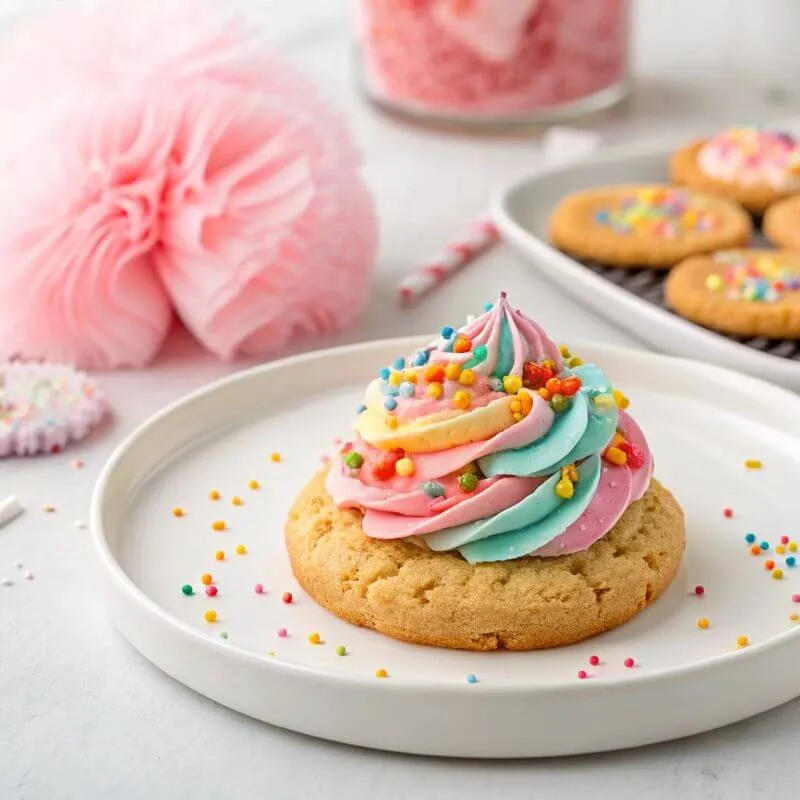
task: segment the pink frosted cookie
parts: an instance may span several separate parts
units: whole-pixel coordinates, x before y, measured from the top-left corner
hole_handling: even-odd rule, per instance
[[[11,362],[0,366],[0,457],[33,455],[40,453],[58,453],[71,442],[80,441],[101,421],[106,412],[105,400],[85,373],[79,372],[67,365],[44,363]]]

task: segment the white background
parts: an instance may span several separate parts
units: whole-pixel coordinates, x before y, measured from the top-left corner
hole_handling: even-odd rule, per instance
[[[115,443],[153,411],[184,393],[243,365],[218,364],[178,335],[154,368],[146,372],[100,376],[115,411],[115,421],[90,443],[61,458],[0,463],[0,495],[15,492],[29,511],[0,534],[0,575],[14,578],[15,586],[0,589],[0,798],[298,798],[411,798],[445,797],[678,798],[795,797],[800,707],[796,702],[746,723],[681,742],[604,756],[517,763],[457,762],[375,753],[308,739],[242,718],[186,690],[149,665],[116,634],[104,617],[94,587],[96,568],[88,533],[73,524],[86,518],[93,480]],[[250,0],[268,18],[274,40],[289,57],[319,83],[328,100],[346,116],[365,155],[365,175],[375,193],[381,218],[382,241],[371,308],[359,326],[336,341],[357,340],[430,330],[473,311],[502,288],[547,326],[558,340],[594,339],[623,343],[631,339],[554,292],[501,248],[477,263],[413,311],[399,312],[392,303],[395,280],[483,209],[490,191],[538,164],[535,141],[444,136],[408,128],[377,115],[358,100],[351,72],[345,0]],[[626,108],[594,125],[608,139],[699,132],[726,123],[758,122],[793,114],[792,86],[800,75],[794,51],[800,2],[777,0],[756,3],[745,0],[638,0],[634,28],[634,68],[638,86]],[[43,3],[1,0],[8,19]],[[37,575],[30,583],[10,564],[17,558]],[[74,470],[69,461],[79,454],[87,468]],[[386,725],[413,725],[413,720],[396,719]],[[46,502],[57,508],[55,515],[42,513]]]

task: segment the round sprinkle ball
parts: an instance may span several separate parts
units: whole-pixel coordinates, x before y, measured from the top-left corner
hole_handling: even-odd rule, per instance
[[[214,489],[210,491],[208,496],[210,500],[219,500],[221,496],[218,490]]]
[[[600,660],[598,656],[597,655],[593,655],[589,657],[588,662],[591,666],[597,666],[600,664]]]
[[[769,550],[769,544],[767,541],[763,541],[760,543],[760,547],[762,551],[766,551]]]
[[[796,604],[800,603],[800,594],[793,594],[791,597],[791,601]]]
[[[788,543],[787,547],[788,551],[792,553],[796,553],[798,550],[798,546],[797,542],[792,541]]]
[[[403,370],[405,367],[405,357],[399,357],[394,361],[393,365],[396,370]]]
[[[466,677],[466,681],[470,684],[474,684],[478,682],[477,677],[473,674],[468,674]]]
[[[696,596],[700,596],[704,595],[705,591],[704,587],[702,585],[698,585],[696,586],[695,586],[693,591]]]
[[[769,559],[764,562],[764,568],[767,570],[771,570],[775,567],[775,563],[773,560]]]
[[[206,592],[207,596],[211,596],[212,597],[217,595],[218,593],[218,589],[215,585],[210,585],[206,588]]]
[[[204,618],[206,622],[212,623],[217,621],[217,612],[212,609],[208,610],[204,613]]]
[[[750,548],[750,552],[751,554],[756,556],[760,555],[762,551],[759,545],[757,544],[753,544]]]
[[[787,556],[785,560],[786,565],[789,567],[795,567],[796,565],[796,560],[795,556]]]
[[[344,462],[347,467],[351,469],[359,469],[363,466],[364,460],[363,456],[359,452],[352,450],[345,455]]]
[[[577,677],[580,679],[584,679],[588,678],[588,673],[584,670],[582,669],[577,672]]]
[[[627,668],[631,668],[635,666],[635,662],[633,658],[627,657],[624,661],[624,666]]]
[[[409,477],[413,475],[415,471],[415,466],[412,459],[405,457],[398,460],[395,465],[395,470],[398,475],[402,477]]]
[[[313,632],[308,635],[308,639],[310,643],[315,644],[321,644],[321,638],[319,632]]]
[[[437,481],[426,481],[421,484],[420,488],[429,498],[434,499],[445,495],[445,490],[442,484]]]
[[[796,614],[798,613],[792,612],[794,613],[789,614],[789,619],[794,622],[800,620],[800,615]]]
[[[745,647],[749,645],[749,641],[747,636],[742,635],[737,637],[736,644],[737,642],[737,647],[741,648]]]
[[[389,411],[394,411],[397,407],[397,402],[394,397],[389,396],[385,399],[384,403],[384,407]]]
[[[337,656],[345,656],[346,654],[346,649],[344,646],[340,645],[336,647],[336,651],[335,651]]]
[[[388,380],[390,376],[391,372],[391,370],[387,367],[383,367],[379,372],[379,377],[383,380]]]
[[[469,493],[474,491],[478,488],[479,481],[478,477],[473,473],[465,473],[459,476],[459,485],[462,491]]]
[[[700,629],[708,629],[710,624],[708,618],[702,617],[697,620],[697,627]]]
[[[238,544],[236,547],[236,553],[239,555],[243,555],[247,553],[247,548],[242,544]]]
[[[272,452],[270,456],[270,460],[275,463],[281,462],[282,458],[280,454],[281,453],[276,452]]]
[[[185,514],[185,513],[183,509],[179,507],[175,507],[172,511],[173,516],[177,518],[182,518]]]
[[[789,537],[784,535],[780,537],[780,543],[783,545],[788,545],[790,541]]]
[[[193,586],[189,584],[184,584],[181,588],[182,594],[186,596],[193,596],[194,592]]]
[[[204,573],[201,577],[201,583],[206,586],[210,585],[213,581],[213,579],[212,575],[208,573]]]
[[[231,501],[233,506],[239,506],[243,505],[243,502],[241,498],[237,496],[234,496]]]
[[[224,631],[220,633],[220,638],[224,640],[227,640],[228,638],[228,632]]]
[[[745,536],[745,541],[749,544],[751,544],[755,542],[757,537],[754,533],[747,533]]]
[[[285,592],[282,596],[282,602],[286,604],[291,604],[293,601],[293,597],[291,592]]]
[[[211,523],[212,530],[219,532],[224,531],[227,527],[225,522],[221,520],[218,520]]]
[[[282,638],[286,638],[288,635],[287,629],[285,628],[279,628],[277,632],[278,637]]]
[[[454,329],[450,326],[446,326],[441,329],[441,334],[442,338],[446,339],[450,339],[454,333]]]
[[[771,574],[774,580],[781,580],[783,577],[783,571],[779,568],[777,568],[773,570]]]
[[[254,479],[253,479],[248,482],[248,488],[251,490],[257,490],[261,487],[258,481]]]
[[[259,583],[256,583],[254,587],[254,592],[257,594],[264,594],[264,588],[263,584]]]
[[[723,515],[724,517],[729,519],[733,517],[733,510],[730,508],[724,508],[723,511]]]
[[[386,678],[388,677],[388,673],[384,668],[380,668],[375,671],[375,677],[380,678]]]
[[[215,559],[219,561],[221,561],[225,559],[225,552],[222,550],[217,550],[214,555]]]
[[[777,554],[782,556],[785,552],[785,547],[782,545],[777,545],[775,549]]]

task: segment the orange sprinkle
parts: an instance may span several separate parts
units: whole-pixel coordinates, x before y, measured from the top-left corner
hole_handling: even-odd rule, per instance
[[[221,495],[220,494],[218,490],[214,489],[210,491],[208,496],[210,500],[219,500]]]
[[[697,622],[697,627],[701,629],[708,629],[710,624],[708,619],[704,617],[700,617]]]
[[[272,452],[270,456],[270,460],[273,462],[277,463],[281,461],[281,457],[280,453],[276,452]]]
[[[201,577],[201,582],[202,584],[207,586],[211,584],[213,580],[212,575],[208,573],[204,573]]]
[[[785,547],[782,545],[777,545],[776,548],[776,553],[779,555],[783,555],[785,552]]]
[[[386,678],[388,677],[388,673],[384,668],[380,668],[376,670],[375,675],[378,678]]]
[[[179,507],[177,507],[173,509],[172,513],[174,517],[178,518],[183,517],[185,513],[183,509]]]
[[[800,615],[797,615],[799,614],[793,612],[793,613],[789,614],[789,619],[794,622],[800,620]]]
[[[764,562],[764,568],[767,570],[773,570],[775,566],[775,562],[773,560],[769,559]]]
[[[243,505],[243,502],[241,498],[237,496],[234,496],[231,501],[233,506],[239,506]]]
[[[253,479],[248,482],[248,488],[252,490],[256,490],[260,488],[260,485],[258,481]]]
[[[752,555],[757,556],[761,554],[762,553],[761,548],[757,545],[755,544],[750,547],[750,552]]]
[[[227,527],[225,522],[220,520],[212,522],[211,528],[215,531],[224,531]]]

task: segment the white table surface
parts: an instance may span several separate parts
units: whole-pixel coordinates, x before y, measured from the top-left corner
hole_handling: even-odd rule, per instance
[[[692,739],[623,753],[533,762],[462,762],[384,754],[318,741],[260,724],[224,709],[177,684],[142,659],[109,625],[95,590],[97,568],[88,532],[74,525],[86,519],[93,481],[109,453],[121,437],[166,403],[243,365],[224,365],[201,353],[184,335],[177,335],[152,370],[99,376],[116,412],[114,422],[92,441],[59,457],[0,462],[0,495],[15,493],[27,507],[25,515],[0,531],[0,575],[15,579],[14,587],[0,587],[0,798],[235,798],[418,798],[437,797],[686,798],[796,797],[796,764],[800,732],[800,703],[795,702],[742,724]],[[559,340],[593,339],[630,344],[630,338],[556,293],[500,247],[410,312],[393,305],[393,286],[400,275],[485,207],[488,192],[537,163],[535,144],[528,140],[497,140],[439,135],[404,127],[371,111],[356,97],[349,68],[345,0],[263,0],[258,4],[273,11],[272,31],[282,49],[321,85],[330,102],[345,114],[366,156],[365,174],[376,195],[382,222],[382,244],[370,310],[358,327],[336,341],[352,341],[430,330],[473,311],[503,288],[511,291],[514,303],[532,312]],[[778,5],[719,0],[641,1],[637,5],[635,63],[638,85],[629,108],[597,125],[606,138],[698,131],[722,124],[785,117],[792,109],[776,104],[771,74],[754,66],[743,6],[754,10]],[[29,582],[11,564],[17,559],[36,575]],[[16,14],[25,3],[3,1],[0,10]],[[87,462],[81,471],[69,465],[75,456]],[[413,720],[386,720],[387,724],[414,725]],[[53,515],[42,512],[43,504],[56,506]]]

